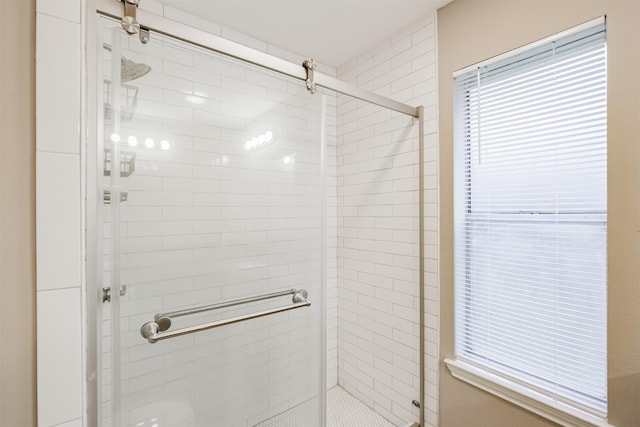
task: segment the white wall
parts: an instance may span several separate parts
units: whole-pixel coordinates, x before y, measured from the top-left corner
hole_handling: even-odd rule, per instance
[[[337,108],[338,127],[337,168],[338,182],[338,378],[342,386],[396,424],[418,420],[418,411],[410,404],[413,399],[419,400],[419,341],[418,154],[417,123],[412,118],[339,94]],[[438,289],[437,254],[437,174],[435,50],[435,33],[434,16],[428,16],[385,42],[373,51],[358,57],[338,69],[338,78],[358,86],[411,105],[423,105],[425,109],[425,258],[426,352],[426,411],[427,425],[437,426],[437,311]]]
[[[83,316],[82,241],[80,120],[81,102],[81,0],[57,1],[38,0],[37,4],[36,67],[36,217],[37,239],[37,327],[38,349],[37,365],[38,403],[38,425],[43,426],[81,426],[84,411],[83,396]]]

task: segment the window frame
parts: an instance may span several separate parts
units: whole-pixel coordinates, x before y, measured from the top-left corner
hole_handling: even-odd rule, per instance
[[[463,355],[458,355],[457,350],[453,359],[446,358],[444,362],[454,377],[464,381],[546,418],[558,423],[579,426],[609,426],[606,414],[561,397],[552,397],[542,389],[513,377],[504,372],[496,372],[492,368],[476,363]],[[541,40],[456,72],[454,76],[462,75],[486,65],[509,57],[594,26],[606,24],[604,16]],[[454,202],[454,212],[458,212],[461,208],[465,211],[464,223],[473,222],[475,216],[477,221],[486,220],[486,214],[502,217],[506,221],[517,223],[532,221],[523,218],[521,213],[490,212],[482,213],[472,211],[472,197],[469,195],[464,198],[464,206],[459,206],[460,201]],[[581,213],[569,213],[560,217],[570,223],[580,217],[582,223],[607,224],[607,210]],[[471,176],[471,137],[465,134],[466,145],[462,148],[456,148],[456,150],[464,150],[465,167],[455,175]],[[470,194],[471,183],[465,179],[465,193]],[[456,152],[454,161],[463,154]],[[466,240],[470,237],[466,236],[455,239]]]

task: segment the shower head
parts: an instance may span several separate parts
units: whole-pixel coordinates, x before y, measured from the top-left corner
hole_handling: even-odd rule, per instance
[[[151,71],[151,67],[149,65],[142,63],[137,63],[123,56],[121,58],[121,82],[125,83],[139,78],[147,74]],[[112,48],[109,44],[103,43],[103,48],[108,51],[112,53]]]
[[[151,67],[149,65],[142,63],[137,63],[123,56],[121,59],[121,82],[128,82],[139,78],[147,74],[151,71]]]

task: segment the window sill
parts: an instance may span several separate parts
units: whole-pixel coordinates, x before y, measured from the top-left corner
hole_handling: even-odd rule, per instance
[[[469,364],[458,360],[445,359],[445,363],[454,377],[466,382],[529,411],[561,425],[581,427],[612,427],[606,419],[583,411],[564,403],[556,401],[542,394],[514,382],[505,379]]]

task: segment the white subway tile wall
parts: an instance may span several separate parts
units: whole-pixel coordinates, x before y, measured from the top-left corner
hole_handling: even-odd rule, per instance
[[[419,322],[418,123],[411,118],[344,95],[337,95],[337,165],[338,357],[338,381],[342,387],[397,425],[418,420],[419,412],[410,402],[419,399]],[[425,109],[425,222],[426,384],[426,422],[428,426],[437,426],[438,288],[437,167],[435,53],[434,16],[428,16],[382,44],[375,50],[354,59],[338,69],[337,78],[411,105],[423,105]]]
[[[36,124],[37,140],[36,146],[38,151],[76,154],[80,153],[79,133],[80,123],[80,86],[77,80],[68,79],[67,76],[80,78],[81,54],[80,55],[81,35],[79,23],[54,16],[38,13],[37,20],[37,36],[36,47],[37,65],[40,71],[36,76],[37,98],[43,102],[36,103],[36,112],[37,120]],[[55,109],[45,100],[56,100]],[[50,4],[41,0],[38,4]],[[57,84],[49,84],[53,80]]]
[[[65,424],[60,424],[54,427],[82,427],[83,425],[83,419],[81,418],[80,418],[67,422],[63,423]]]
[[[110,314],[105,310],[103,318],[103,425],[111,425],[112,406],[119,403],[122,426],[158,420],[164,425],[251,426],[317,396],[321,391],[321,336],[324,290],[322,264],[321,117],[322,99],[329,99],[324,110],[335,112],[335,94],[310,96],[302,84],[158,36],[146,47],[126,35],[120,38],[125,58],[152,66],[152,72],[131,83],[121,95],[123,105],[133,106],[132,96],[137,93],[136,107],[122,112],[120,130],[112,128],[113,111],[105,119],[106,188],[112,193],[112,204],[104,206],[104,286],[126,285],[126,294],[120,297],[118,338]],[[157,313],[289,288],[307,289],[313,306],[150,345],[140,336],[139,328]],[[173,329],[291,303],[287,298],[174,321]],[[114,385],[109,349],[120,339],[120,362]],[[112,133],[119,142],[122,174],[119,178],[114,171]],[[245,143],[270,131],[272,140],[258,147]],[[105,80],[112,80],[109,50],[104,50]],[[327,118],[327,141],[335,140],[335,119]],[[112,46],[110,27],[114,24],[107,24],[103,32],[104,40]],[[127,194],[117,209],[115,188]],[[328,155],[327,164],[335,169],[335,156]],[[329,255],[335,257],[335,245],[327,244]],[[116,401],[106,397],[118,387]],[[104,98],[110,103],[109,87],[106,83]],[[114,242],[120,246],[119,252],[111,252]]]
[[[82,372],[80,368],[82,364],[81,316],[81,293],[78,287],[72,288],[37,292],[37,307],[38,329],[37,334],[39,355],[37,364],[38,372],[38,425],[52,426],[82,417]]]
[[[37,13],[48,15],[70,21],[76,23],[80,23],[81,1],[79,0],[36,0]]]
[[[84,414],[83,394],[84,364],[83,337],[84,331],[82,297],[82,225],[80,175],[81,48],[80,0],[38,0],[36,6],[36,164],[37,337],[38,344],[37,365],[38,375],[37,382],[38,424],[43,427],[81,425]]]
[[[39,255],[37,262],[38,291],[51,290],[72,287],[79,287],[81,282],[81,230],[77,225],[81,220],[80,181],[80,173],[79,156],[65,153],[38,151],[36,157],[38,168],[36,175],[37,203],[36,223],[38,227],[37,244],[37,251]],[[50,217],[57,218],[55,226],[47,226]]]

